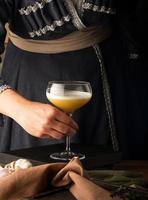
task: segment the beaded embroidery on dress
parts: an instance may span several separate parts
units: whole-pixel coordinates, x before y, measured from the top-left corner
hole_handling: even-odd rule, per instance
[[[64,0],[43,0],[39,1],[32,1],[32,3],[26,3],[26,6],[24,7],[19,8],[19,13],[29,28],[29,34],[32,39],[36,36],[40,37],[40,36],[44,35],[48,32],[54,32],[56,28],[60,27],[65,26],[66,23],[69,23],[77,29],[76,22],[75,24],[74,16],[71,12],[69,8],[71,3],[72,4],[74,5],[80,18],[81,16],[82,18],[82,22],[85,17],[85,12],[91,11],[93,13],[94,12],[110,14],[115,14],[115,10],[113,5],[113,1],[109,0],[108,1],[92,0],[78,0],[80,1],[72,0],[68,1]]]

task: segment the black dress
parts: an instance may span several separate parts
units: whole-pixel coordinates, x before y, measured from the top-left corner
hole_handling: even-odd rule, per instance
[[[49,80],[82,80],[91,82],[93,92],[93,96],[90,102],[85,106],[77,111],[74,115],[74,119],[78,122],[80,130],[71,141],[75,142],[79,142],[83,144],[97,144],[106,146],[112,144],[114,151],[123,150],[123,158],[134,158],[134,155],[141,157],[141,152],[145,157],[144,152],[146,138],[145,134],[148,129],[147,124],[141,118],[139,121],[139,115],[144,118],[145,111],[143,106],[145,101],[141,98],[137,97],[137,87],[140,87],[137,81],[139,73],[139,69],[136,70],[130,63],[128,58],[127,51],[122,38],[119,33],[118,29],[114,28],[111,36],[100,44],[96,45],[97,48],[91,47],[66,53],[50,54],[45,54],[33,53],[19,49],[9,42],[7,47],[3,66],[1,82],[6,82],[23,96],[30,100],[48,103],[45,92]],[[2,17],[1,26],[4,27],[5,22],[9,21],[11,30],[18,35],[24,38],[28,38],[44,40],[50,40],[62,37],[80,28],[71,9],[71,1],[63,0],[5,0],[0,0],[0,14]],[[4,125],[0,129],[0,151],[5,151],[57,143],[62,141],[54,141],[47,139],[39,139],[32,136],[27,133],[13,120],[3,115]],[[79,17],[84,25],[88,27],[106,21],[113,23],[114,21],[115,9],[114,0],[105,0],[101,1],[97,0],[78,0],[75,6]],[[1,51],[3,50],[4,30],[1,28]],[[146,91],[142,88],[142,95]]]

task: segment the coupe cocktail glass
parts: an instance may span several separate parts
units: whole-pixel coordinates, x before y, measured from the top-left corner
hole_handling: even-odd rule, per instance
[[[89,102],[92,96],[92,91],[91,86],[89,82],[81,81],[49,81],[48,84],[46,91],[46,95],[48,99],[52,104],[72,117],[72,115],[75,111]],[[79,157],[79,159],[84,159],[85,157],[85,155],[80,153],[76,153],[71,151],[70,142],[70,136],[66,136],[66,147],[65,151],[51,154],[50,156],[52,159],[63,160],[69,160],[74,157]]]

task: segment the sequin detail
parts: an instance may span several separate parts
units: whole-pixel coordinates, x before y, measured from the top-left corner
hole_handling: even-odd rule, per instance
[[[45,27],[41,28],[38,30],[34,30],[31,32],[29,32],[30,37],[32,38],[36,36],[40,36],[47,33],[49,31],[54,31],[56,27],[59,27],[63,25],[65,21],[66,22],[69,22],[71,18],[70,17],[69,15],[68,15],[64,17],[60,20],[58,20],[52,21],[54,22],[50,25],[46,25]]]
[[[101,12],[109,14],[115,14],[116,12],[116,10],[112,8],[107,8],[104,6],[99,6],[89,3],[84,3],[82,6],[82,8],[87,10],[91,10],[95,12]]]
[[[40,2],[36,2],[34,5],[30,5],[27,7],[21,8],[19,11],[20,14],[23,15],[28,15],[32,12],[35,12],[39,9],[45,8],[44,7],[46,4],[51,2],[52,1],[54,0],[42,0],[42,2],[38,3]]]

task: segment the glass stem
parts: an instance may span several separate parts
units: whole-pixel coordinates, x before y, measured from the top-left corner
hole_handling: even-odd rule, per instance
[[[66,147],[65,151],[67,152],[71,152],[70,141],[70,136],[66,136]]]
[[[66,147],[65,151],[69,153],[71,152],[71,145],[69,144],[71,144],[70,140],[70,136],[66,136]],[[71,113],[67,114],[71,117],[72,117],[72,114]]]

